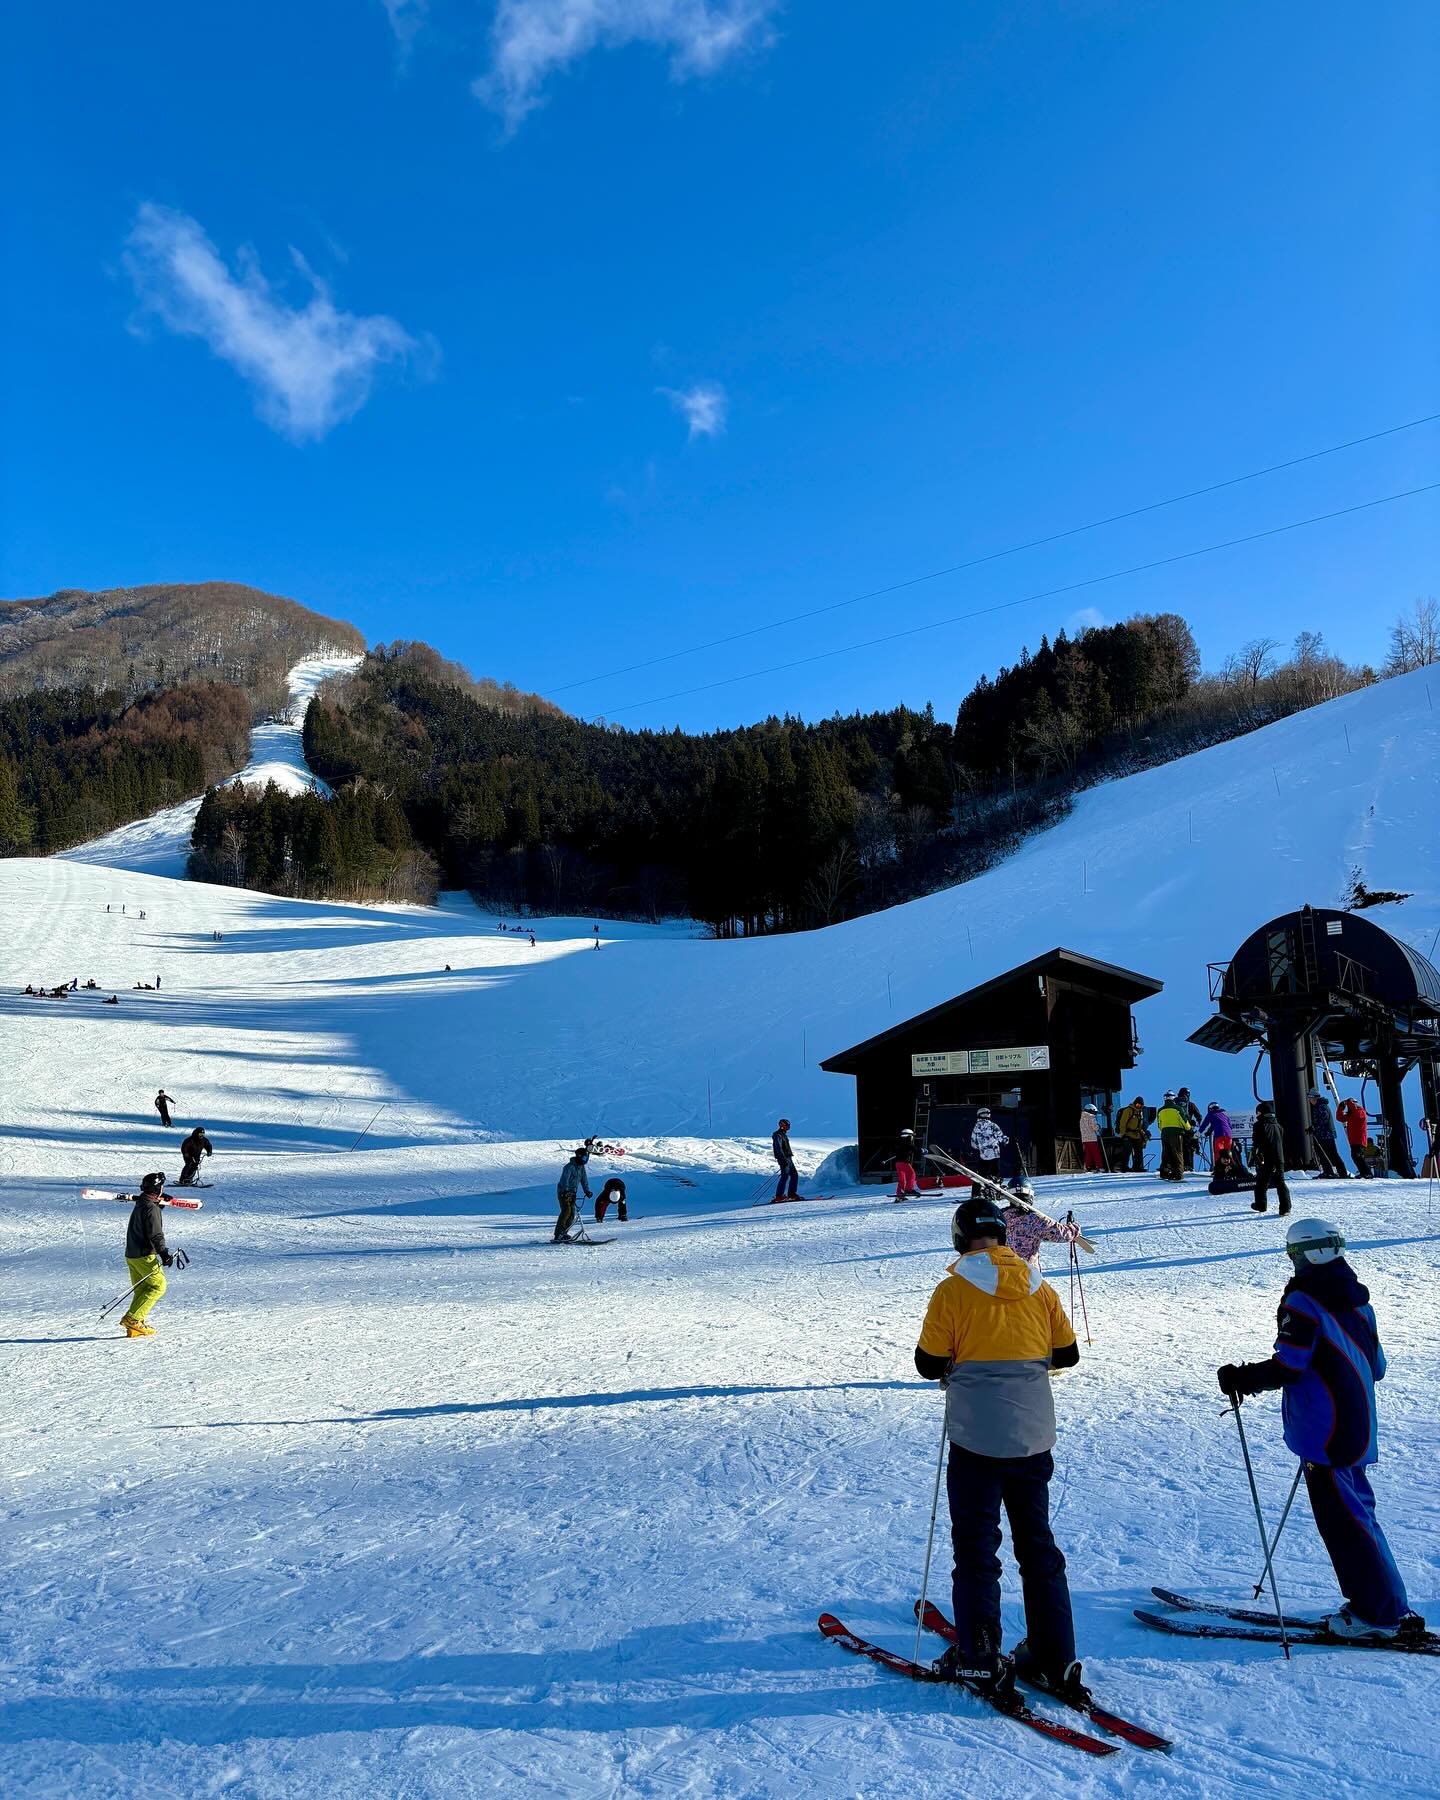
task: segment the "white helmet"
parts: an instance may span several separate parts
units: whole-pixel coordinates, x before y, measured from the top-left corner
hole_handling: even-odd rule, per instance
[[[1286,1238],[1286,1250],[1298,1267],[1303,1262],[1319,1265],[1334,1261],[1343,1255],[1346,1245],[1345,1237],[1336,1226],[1325,1220],[1313,1217],[1297,1220],[1289,1227]]]
[[[980,1107],[977,1112],[977,1119],[987,1119],[991,1117],[991,1110],[987,1107]]]
[[[1094,1103],[1087,1103],[1082,1109],[1087,1113],[1098,1115],[1098,1106]]]
[[[914,1134],[913,1130],[909,1128],[905,1128],[901,1130],[900,1135],[903,1138],[913,1138]]]

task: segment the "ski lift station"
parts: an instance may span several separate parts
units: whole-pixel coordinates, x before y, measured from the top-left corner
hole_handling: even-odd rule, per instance
[[[1319,1077],[1338,1069],[1348,1077],[1376,1083],[1387,1164],[1393,1173],[1411,1178],[1416,1171],[1401,1096],[1405,1075],[1418,1068],[1426,1117],[1440,1118],[1440,974],[1423,955],[1362,915],[1307,906],[1262,925],[1244,941],[1228,962],[1210,964],[1210,995],[1217,1013],[1189,1037],[1193,1044],[1237,1055],[1252,1047],[1270,1062],[1271,1088],[1291,1167],[1309,1164],[1308,1092],[1325,1085]]]
[[[963,1160],[970,1159],[969,1139],[978,1108],[985,1105],[1023,1150],[1031,1173],[1050,1173],[1072,1165],[1080,1108],[1092,1099],[1109,1122],[1114,1095],[1140,1055],[1131,1008],[1162,989],[1162,981],[1058,947],[822,1062],[826,1072],[855,1076],[860,1179],[879,1182],[890,1179],[898,1132],[913,1127],[921,1154],[932,1145]]]

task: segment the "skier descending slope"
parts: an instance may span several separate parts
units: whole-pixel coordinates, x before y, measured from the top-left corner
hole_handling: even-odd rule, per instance
[[[169,1096],[162,1087],[157,1093],[154,1103],[163,1127],[169,1128],[172,1122],[170,1110],[176,1103],[173,1097]]]
[[[1408,1610],[1406,1591],[1376,1516],[1373,1492],[1364,1469],[1379,1459],[1374,1382],[1384,1376],[1386,1365],[1368,1292],[1344,1258],[1344,1235],[1324,1219],[1298,1219],[1288,1230],[1286,1244],[1294,1269],[1279,1306],[1274,1354],[1262,1363],[1223,1366],[1216,1372],[1221,1391],[1234,1400],[1281,1387],[1284,1442],[1304,1463],[1305,1480],[1316,1523],[1347,1603],[1322,1626],[1333,1636],[1373,1641],[1424,1634],[1424,1621]]]
[[[161,1202],[166,1179],[163,1171],[144,1175],[127,1224],[125,1257],[132,1284],[131,1303],[121,1322],[129,1338],[155,1336],[155,1331],[147,1322],[149,1313],[168,1289],[163,1268],[171,1265],[174,1259],[164,1237]]]
[[[186,1186],[195,1185],[202,1159],[213,1155],[213,1147],[202,1126],[198,1125],[181,1143],[183,1166],[178,1185]]]
[[[592,1198],[585,1171],[589,1151],[582,1147],[575,1151],[562,1169],[557,1185],[557,1198],[559,1205],[559,1213],[553,1239],[556,1243],[572,1241],[571,1234],[575,1223],[577,1208],[577,1189],[583,1190],[586,1198]]]
[[[952,1216],[952,1239],[960,1255],[930,1299],[914,1358],[921,1377],[945,1384],[949,1450],[947,1485],[954,1551],[953,1597],[956,1638],[936,1668],[950,1679],[963,1678],[1001,1695],[1012,1691],[1019,1671],[1036,1684],[1071,1698],[1082,1694],[1064,1559],[1051,1534],[1047,1505],[1056,1430],[1049,1370],[1078,1363],[1076,1338],[1056,1293],[1006,1245],[1006,1221],[993,1198],[971,1197]],[[1013,1549],[1022,1574],[1027,1637],[1012,1659],[1002,1652],[999,1545],[1001,1504],[1009,1519]]]

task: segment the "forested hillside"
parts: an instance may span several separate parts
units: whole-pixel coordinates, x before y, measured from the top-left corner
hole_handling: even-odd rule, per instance
[[[244,765],[250,740],[250,709],[246,697],[234,686],[206,682],[189,684],[127,704],[117,691],[52,689],[0,699],[0,855],[41,854],[63,849],[194,795]]]
[[[0,602],[0,695],[60,689],[115,690],[124,700],[196,680],[227,683],[245,692],[254,718],[285,707],[287,670],[306,656],[335,652],[363,653],[365,641],[354,626],[315,613],[290,600],[233,582],[159,584],[94,592],[67,589],[46,598]]]

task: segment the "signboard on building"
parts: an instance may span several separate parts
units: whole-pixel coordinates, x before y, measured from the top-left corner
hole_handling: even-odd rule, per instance
[[[938,1052],[912,1053],[912,1076],[940,1076],[1048,1071],[1050,1067],[1049,1046],[1041,1045]]]

